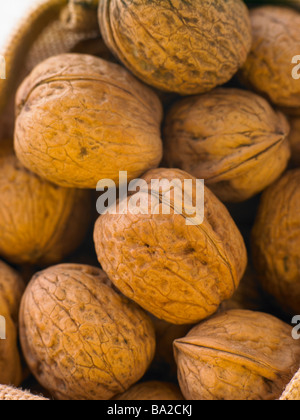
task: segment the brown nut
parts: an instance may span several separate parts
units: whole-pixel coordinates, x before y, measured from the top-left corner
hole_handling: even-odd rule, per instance
[[[30,392],[3,385],[0,385],[0,401],[24,401],[35,400],[35,401],[39,400],[46,401],[47,399],[40,396],[37,396],[30,393]]]
[[[292,64],[292,59],[299,53],[300,33],[299,29],[300,25],[300,13],[295,10],[283,7],[269,6],[264,6],[252,10],[250,14],[252,25],[253,40],[252,47],[245,64],[241,71],[241,78],[247,84],[265,95],[276,105],[283,107],[291,108],[289,112],[300,108],[300,82],[293,77],[292,72],[297,63]]]
[[[300,168],[289,172],[281,179],[269,188],[263,195],[255,224],[253,229],[252,244],[253,261],[263,287],[270,295],[274,297],[283,310],[290,314],[300,314],[300,271],[299,267],[300,251]]]
[[[299,367],[300,357],[300,344],[291,337],[292,328],[273,316],[264,313],[241,310],[233,310],[217,315],[195,327],[186,337],[176,340],[174,344],[175,352],[178,368],[179,381],[183,395],[186,399],[199,400],[273,400],[279,398],[284,388]]]
[[[296,167],[300,167],[300,117],[296,118],[291,118],[290,121],[290,125],[291,129],[289,137],[289,139],[291,150],[291,160],[292,164]]]
[[[184,400],[180,390],[175,384],[171,383],[155,381],[146,382],[135,385],[128,390],[124,393],[113,399],[118,400],[128,400],[132,401],[136,400],[145,401],[155,400],[157,401],[180,400]]]
[[[19,308],[22,294],[24,290],[24,284],[18,273],[4,263],[0,261],[0,317],[1,315],[0,324],[0,384],[13,384],[17,386],[20,384],[22,378],[20,358],[17,343],[18,334],[17,333],[17,324]]]
[[[160,124],[162,117],[162,106],[157,96],[120,66],[89,55],[77,54],[64,54],[50,58],[38,65],[20,87],[16,97],[17,113],[15,135],[15,147],[18,158],[29,169],[46,179],[63,187],[95,188],[99,180],[109,178],[118,183],[120,171],[128,171],[128,179],[136,178],[148,169],[158,166],[162,156],[162,144],[160,136]]]
[[[198,322],[216,312],[221,302],[231,297],[237,287],[246,267],[247,261],[246,249],[240,233],[223,204],[206,187],[204,194],[204,207],[205,215],[203,223],[187,225],[188,220],[191,221],[186,212],[177,208],[178,214],[174,214],[174,209],[170,209],[170,214],[162,214],[161,210],[166,203],[165,198],[171,187],[165,186],[164,196],[154,189],[150,193],[156,192],[159,198],[157,210],[161,214],[151,214],[151,200],[148,188],[140,200],[145,202],[144,214],[134,214],[130,211],[126,214],[103,214],[98,220],[95,226],[94,238],[99,262],[110,279],[121,292],[158,318],[174,324],[189,324]],[[158,169],[147,172],[143,177],[150,189],[153,180],[179,181],[181,191],[184,180],[192,180],[193,188],[183,191],[195,199],[195,178],[185,172],[174,169]],[[133,194],[128,200],[134,200],[142,196]],[[171,207],[175,205],[171,196]],[[117,213],[120,207],[118,202]]]
[[[144,82],[161,90],[187,95],[206,92],[228,81],[244,63],[251,46],[251,30],[248,11],[244,3],[239,0],[213,0],[179,0],[175,2],[160,0],[151,1],[141,0],[122,2],[118,0],[101,0],[99,7],[99,19],[102,35],[107,45],[111,50],[123,63],[130,70]]]
[[[266,100],[251,92],[235,89],[229,89],[219,88],[207,94],[181,100],[171,108],[167,117],[164,130],[165,144],[165,161],[171,167],[178,167],[201,179],[205,179],[206,185],[223,201],[235,202],[247,200],[264,189],[278,178],[286,168],[290,155],[289,144],[287,138],[289,131],[289,125],[283,114],[274,111]]]
[[[110,287],[110,283],[102,270],[88,266],[65,264],[50,268],[37,274],[26,289],[21,305],[20,316],[20,335],[23,351],[29,367],[42,386],[58,399],[79,400],[99,400],[109,399],[116,395],[125,391],[142,377],[152,360],[155,349],[155,341],[153,325],[144,312],[133,303],[118,294]]]
[[[47,264],[59,262],[68,254],[74,251],[83,240],[91,221],[91,199],[89,191],[61,188],[42,179],[30,172],[20,164],[13,152],[12,143],[8,141],[0,141],[0,193],[1,197],[0,204],[0,254],[8,260],[14,263]]]

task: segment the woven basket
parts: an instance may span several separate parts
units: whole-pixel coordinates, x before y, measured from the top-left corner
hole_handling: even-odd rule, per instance
[[[294,376],[290,383],[287,386],[280,399],[281,400],[300,400],[300,369]]]
[[[89,41],[93,46],[92,53],[96,55],[98,49],[100,54],[105,47],[101,39],[97,18],[98,0],[39,0],[22,19],[0,53],[5,58],[6,66],[6,80],[0,80],[0,139],[6,137],[12,138],[14,121],[14,99],[17,88],[22,81],[38,63],[51,56],[63,53],[76,51],[78,45],[82,52],[89,52]],[[100,46],[95,49],[95,45]]]
[[[0,385],[0,401],[7,401],[28,400],[42,400],[46,401],[48,399],[38,396],[34,395],[26,391],[25,391],[15,388],[3,385]]]

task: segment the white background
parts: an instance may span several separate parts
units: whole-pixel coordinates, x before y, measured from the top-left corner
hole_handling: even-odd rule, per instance
[[[10,33],[23,15],[26,10],[36,3],[37,0],[0,0],[0,45],[2,47]]]

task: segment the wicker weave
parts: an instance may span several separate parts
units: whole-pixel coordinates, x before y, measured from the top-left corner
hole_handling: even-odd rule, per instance
[[[46,401],[48,399],[38,396],[36,396],[26,391],[3,385],[0,385],[0,401],[7,401],[28,400],[42,400]]]
[[[300,369],[294,376],[293,378],[286,388],[281,397],[280,400],[300,400]]]
[[[22,19],[4,47],[0,54],[5,57],[6,65],[6,80],[0,80],[0,139],[6,137],[12,137],[13,133],[14,113],[14,98],[17,88],[22,81],[38,63],[51,56],[72,51],[79,44],[90,39],[100,38],[100,32],[97,20],[97,12],[98,0],[37,0],[36,4]]]

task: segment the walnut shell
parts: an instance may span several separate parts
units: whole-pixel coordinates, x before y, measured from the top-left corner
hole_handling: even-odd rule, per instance
[[[31,370],[42,386],[58,399],[69,400],[99,400],[109,399],[116,395],[125,391],[142,377],[153,359],[155,348],[155,339],[153,325],[144,312],[133,303],[116,293],[109,285],[109,281],[101,269],[88,266],[64,264],[47,269],[37,274],[26,289],[21,305],[20,316],[20,336],[24,355]]]
[[[18,273],[4,263],[0,261],[0,316],[5,317],[5,322],[6,340],[0,340],[0,384],[13,384],[17,386],[20,384],[22,377],[20,357],[17,342],[18,335],[17,332],[17,324],[20,301],[24,290],[24,284]]]
[[[251,46],[251,29],[248,10],[243,2],[239,0],[229,0],[225,2],[221,0],[179,0],[174,3],[170,1],[160,0],[151,1],[141,0],[122,2],[118,0],[102,0],[99,5],[99,21],[103,38],[109,48],[123,63],[130,70],[143,81],[161,90],[187,95],[206,92],[228,81],[244,63]]]
[[[300,360],[300,344],[291,337],[292,328],[273,316],[264,313],[241,310],[232,310],[215,316],[195,327],[186,337],[179,339],[174,342],[175,355],[178,366],[178,376],[182,392],[186,399],[199,400],[273,400],[279,398],[284,388],[298,369]]]
[[[300,370],[298,370],[298,371],[287,386],[280,398],[280,400],[300,400]]]
[[[16,99],[17,111],[15,135],[15,149],[18,157],[27,168],[48,180],[64,187],[95,188],[99,180],[109,178],[119,183],[119,171],[128,171],[128,179],[134,179],[150,168],[157,167],[162,157],[162,144],[160,136],[160,125],[162,117],[162,106],[157,96],[120,66],[89,55],[77,54],[63,54],[48,59],[37,66],[19,88]]]
[[[30,393],[30,392],[3,385],[0,385],[0,400],[5,401],[28,401],[33,400],[37,401],[39,400],[46,401],[47,399],[40,396],[37,396]]]
[[[99,262],[110,279],[121,292],[158,318],[174,324],[191,324],[203,319],[214,313],[222,301],[231,297],[237,287],[246,267],[247,255],[244,243],[240,233],[225,207],[209,190],[205,188],[204,200],[205,216],[202,224],[187,225],[187,217],[185,213],[174,214],[173,210],[168,214],[151,214],[151,204],[150,195],[147,190],[144,195],[146,202],[145,214],[103,214],[98,220],[95,226],[94,238]],[[182,171],[173,169],[158,169],[147,172],[144,177],[150,187],[152,180],[196,180],[192,176]],[[160,197],[159,211],[164,205],[164,198]],[[195,198],[196,193],[194,188],[192,192],[185,190]]]
[[[250,53],[241,71],[241,78],[251,87],[267,96],[273,103],[279,106],[288,108],[295,109],[300,107],[300,85],[299,80],[295,80],[291,74],[293,67],[292,58],[299,53],[300,34],[299,30],[300,24],[300,12],[289,8],[274,6],[264,6],[251,10],[250,14],[252,26],[253,41]]]
[[[128,390],[124,393],[113,399],[118,400],[124,400],[135,401],[133,400],[147,401],[154,400],[159,401],[184,400],[180,390],[175,384],[171,383],[155,381],[146,382],[135,385]]]
[[[277,179],[286,168],[290,155],[289,144],[287,138],[289,131],[289,125],[283,114],[274,111],[266,100],[251,92],[236,89],[220,88],[207,94],[184,99],[175,104],[168,113],[164,129],[165,145],[165,161],[171,167],[178,167],[201,179],[205,179],[206,185],[223,201],[234,202],[243,201],[248,199],[260,192]]]
[[[300,167],[300,117],[298,118],[291,118],[290,120],[290,124],[291,130],[290,132],[289,139],[291,150],[291,160],[292,164],[296,167]]]
[[[14,263],[47,264],[59,262],[68,254],[74,251],[83,240],[91,221],[91,199],[89,191],[62,188],[41,179],[23,167],[14,155],[11,141],[0,141],[0,193],[1,197],[0,206],[0,254],[8,260]]]
[[[269,294],[275,298],[283,310],[290,314],[300,313],[300,271],[299,267],[300,255],[300,168],[287,173],[276,183],[267,190],[263,195],[253,230],[252,239],[252,248],[254,265],[259,275],[262,286]]]

